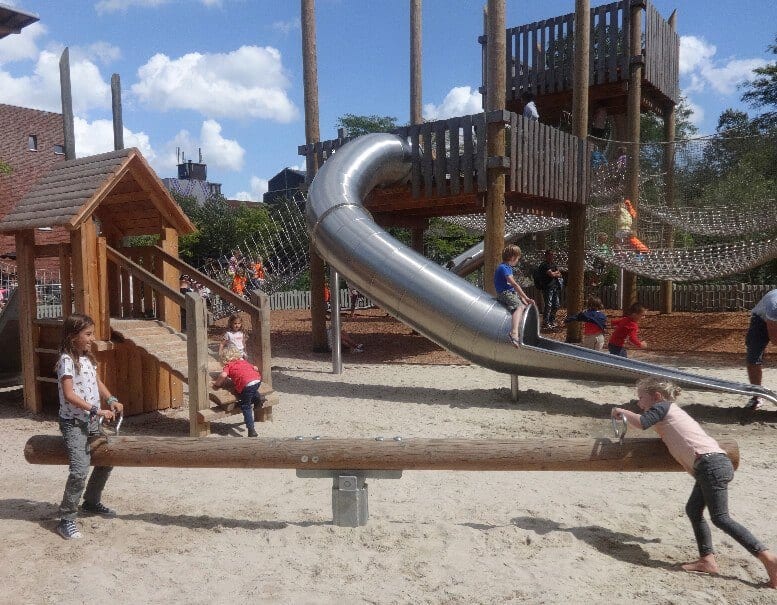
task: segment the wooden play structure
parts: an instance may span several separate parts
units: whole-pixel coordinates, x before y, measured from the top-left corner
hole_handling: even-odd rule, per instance
[[[54,367],[58,354],[62,320],[36,320],[35,261],[42,257],[57,257],[61,275],[63,316],[72,312],[84,313],[95,319],[96,351],[101,379],[125,405],[125,414],[139,414],[183,405],[185,383],[189,383],[191,435],[207,434],[210,422],[239,411],[232,392],[208,390],[210,374],[222,368],[207,350],[206,312],[201,297],[190,294],[188,299],[179,291],[179,275],[188,273],[247,316],[252,326],[247,353],[262,368],[264,406],[257,410],[257,420],[268,420],[278,396],[272,391],[269,336],[269,305],[266,297],[256,291],[251,304],[178,259],[178,236],[195,231],[192,224],[137,149],[131,148],[57,163],[0,222],[0,232],[15,234],[19,282],[19,321],[25,406],[35,413],[56,411],[58,398]],[[36,245],[35,230],[41,228],[64,228],[69,234],[69,243]],[[157,246],[124,247],[128,236],[158,235]],[[182,308],[189,312],[185,335],[182,331]]]
[[[583,18],[571,13],[516,27],[504,27],[504,2],[488,2],[489,12],[482,37],[484,113],[425,123],[414,122],[394,132],[411,142],[413,169],[408,183],[371,192],[363,203],[380,226],[409,228],[413,248],[423,254],[423,233],[432,217],[483,214],[485,222],[484,273],[492,274],[503,246],[505,211],[569,218],[570,222],[569,277],[567,294],[570,314],[582,310],[584,284],[585,212],[590,192],[592,143],[588,141],[588,122],[597,110],[605,113],[610,138],[628,142],[627,196],[639,200],[639,151],[641,111],[650,111],[664,118],[664,140],[674,141],[675,106],[679,100],[679,37],[676,32],[676,13],[665,21],[650,0],[623,0],[588,9],[585,29],[576,25]],[[306,90],[306,122],[316,126],[305,131],[307,143],[298,150],[306,159],[308,185],[324,162],[347,141],[342,132],[334,140],[318,140],[317,105],[312,86]],[[523,93],[533,92],[541,122],[522,118]],[[314,257],[311,272],[312,290],[323,289],[323,272]],[[671,312],[671,282],[662,283],[661,311]],[[313,308],[313,336],[323,330],[323,309]],[[673,156],[667,159],[667,199],[671,202]],[[636,298],[636,279],[627,273],[624,291]],[[314,83],[315,70],[310,68],[308,78]],[[561,130],[571,125],[572,134]]]

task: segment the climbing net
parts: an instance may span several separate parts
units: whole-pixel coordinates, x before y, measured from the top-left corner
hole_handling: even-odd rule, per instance
[[[716,136],[666,143],[645,143],[640,146],[640,196],[637,203],[626,205],[627,167],[632,160],[623,152],[629,144],[611,141],[597,146],[604,151],[592,163],[590,198],[587,207],[586,266],[590,268],[598,262],[618,266],[630,272],[657,280],[690,281],[724,277],[752,269],[777,257],[777,134],[744,137]],[[505,233],[546,233],[525,241],[524,256],[530,259],[538,253],[531,248],[533,242],[562,251],[567,250],[568,225],[566,220],[507,212]],[[485,231],[485,219],[481,214],[463,217],[450,217],[449,221],[481,232]]]
[[[269,220],[231,252],[231,256],[225,256],[207,261],[202,269],[209,276],[229,288],[233,289],[236,274],[244,275],[247,280],[245,285],[246,291],[251,288],[258,288],[269,294],[284,290],[296,280],[309,266],[309,239],[304,216],[301,210],[301,203],[290,200],[272,207],[269,211]],[[215,316],[222,316],[232,312],[228,305],[222,305],[214,300],[213,311]],[[258,261],[263,268],[257,273],[255,266]]]

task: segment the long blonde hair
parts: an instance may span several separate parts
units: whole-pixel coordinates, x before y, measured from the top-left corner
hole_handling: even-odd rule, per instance
[[[651,376],[637,380],[636,387],[638,392],[653,393],[659,393],[665,401],[674,401],[681,392],[681,388],[674,384],[672,381],[655,376]]]
[[[62,328],[61,341],[59,349],[60,357],[55,366],[55,372],[59,366],[61,355],[66,354],[73,359],[76,371],[80,374],[81,369],[80,360],[80,355],[86,355],[95,367],[97,362],[91,351],[76,351],[73,341],[82,331],[90,327],[94,326],[94,321],[88,315],[80,314],[72,314],[64,320]]]

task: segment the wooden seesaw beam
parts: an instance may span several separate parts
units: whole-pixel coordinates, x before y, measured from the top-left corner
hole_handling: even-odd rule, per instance
[[[671,456],[661,440],[643,438],[627,439],[623,442],[607,439],[565,439],[535,440],[500,439],[481,440],[465,439],[389,438],[350,438],[346,439],[314,438],[259,439],[121,436],[96,438],[91,444],[93,466],[115,466],[194,468],[245,468],[366,471],[420,470],[496,471],[672,472],[684,470]],[[34,464],[69,464],[63,438],[52,435],[36,435],[28,440],[24,452],[27,461]],[[739,450],[736,441],[722,438],[719,442],[737,469],[739,462]]]

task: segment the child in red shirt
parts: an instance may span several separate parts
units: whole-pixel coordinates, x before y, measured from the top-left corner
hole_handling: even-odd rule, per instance
[[[638,339],[638,323],[645,314],[645,307],[638,303],[633,303],[623,317],[612,321],[614,329],[612,334],[608,343],[608,351],[612,354],[624,357],[628,357],[625,345],[627,340],[639,348],[643,348],[647,347],[647,343]]]
[[[223,366],[223,370],[213,383],[214,388],[221,388],[229,378],[232,383],[235,391],[239,398],[239,402],[244,418],[249,437],[257,437],[258,435],[255,429],[253,413],[253,407],[255,403],[260,403],[259,389],[261,384],[261,375],[256,366],[243,359],[242,354],[236,347],[229,345],[223,349],[220,355]]]

